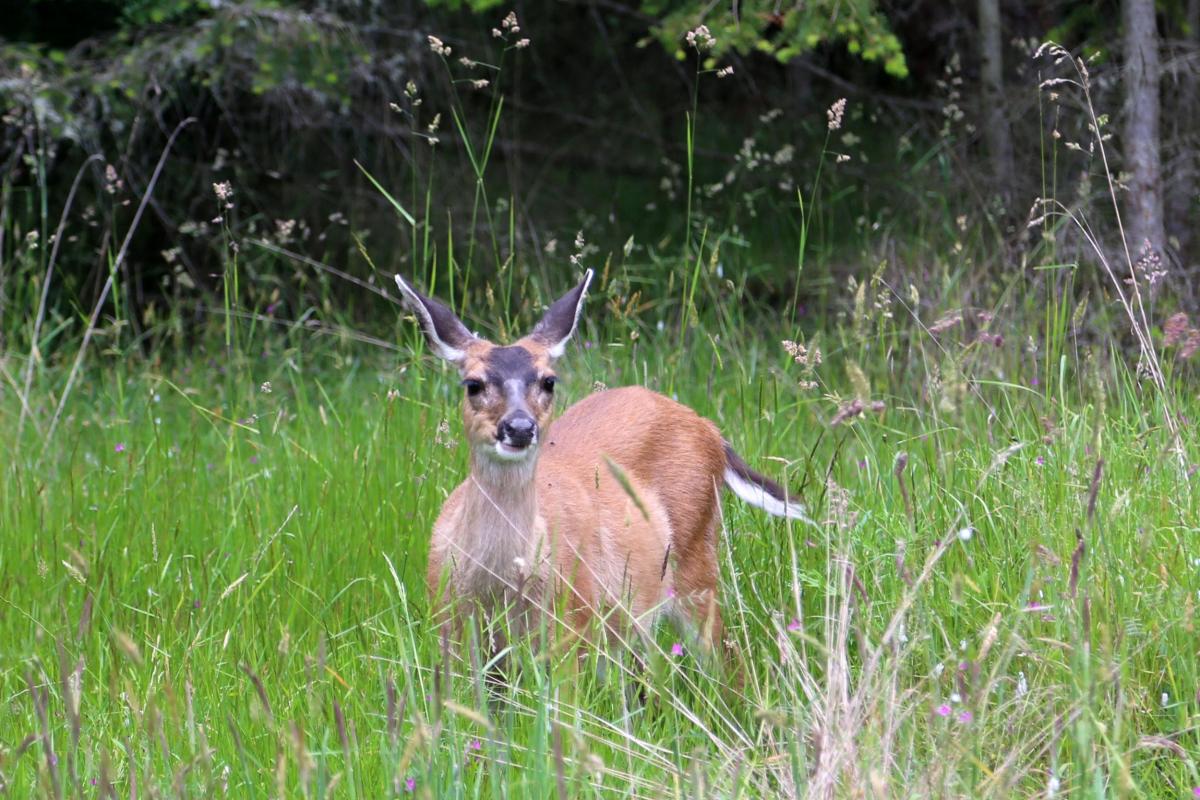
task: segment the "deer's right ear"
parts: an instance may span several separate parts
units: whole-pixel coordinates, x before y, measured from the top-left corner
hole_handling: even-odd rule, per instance
[[[460,364],[465,358],[467,348],[476,338],[450,309],[439,301],[424,296],[418,292],[397,273],[395,281],[404,299],[404,303],[417,317],[430,348],[440,357],[455,364]]]

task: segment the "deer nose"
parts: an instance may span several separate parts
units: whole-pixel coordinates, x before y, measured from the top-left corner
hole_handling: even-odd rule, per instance
[[[529,446],[532,442],[536,433],[536,422],[532,417],[526,414],[517,414],[502,421],[498,431],[498,440],[513,447],[522,448]]]

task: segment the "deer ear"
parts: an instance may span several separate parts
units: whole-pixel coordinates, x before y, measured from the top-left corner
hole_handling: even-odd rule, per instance
[[[418,292],[397,273],[395,281],[404,299],[404,304],[416,315],[430,348],[440,357],[455,364],[460,364],[466,356],[466,349],[476,338],[447,306],[436,300],[424,296]]]
[[[581,317],[587,290],[593,277],[593,270],[588,269],[578,285],[554,302],[530,334],[530,338],[534,339],[546,346],[549,357],[556,359],[564,353],[566,344],[575,332]]]

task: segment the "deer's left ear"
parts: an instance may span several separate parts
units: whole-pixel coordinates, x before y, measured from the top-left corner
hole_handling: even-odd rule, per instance
[[[566,344],[574,334],[580,320],[587,291],[594,274],[592,269],[588,269],[578,285],[554,302],[549,308],[529,336],[545,346],[551,359],[556,359],[563,355]]]

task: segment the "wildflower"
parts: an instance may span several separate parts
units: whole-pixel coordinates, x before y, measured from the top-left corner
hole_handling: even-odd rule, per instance
[[[405,790],[410,793],[415,790],[415,778],[411,777],[408,777],[405,782]]]
[[[436,54],[443,57],[448,57],[452,54],[452,49],[444,44],[444,42],[437,37],[430,34],[427,38],[429,44],[432,51]]]
[[[234,193],[230,182],[225,181],[212,184],[215,195],[219,202],[224,204],[226,208],[233,208],[230,199]]]
[[[1171,316],[1166,322],[1163,327],[1164,335],[1164,346],[1168,347],[1179,344],[1186,340],[1187,335],[1191,328],[1187,314],[1182,311]]]
[[[718,78],[724,78],[729,76],[733,74],[734,70],[733,65],[729,65],[719,69],[716,74]]]
[[[830,426],[835,426],[860,415],[864,409],[862,401],[856,398],[840,407],[830,422]]]
[[[1045,465],[1045,460],[1044,456],[1038,455],[1034,461],[1035,465],[1040,467]]]
[[[105,191],[110,195],[114,194],[120,189],[122,185],[115,168],[112,164],[107,164],[105,171]]]
[[[952,711],[951,707],[947,704],[942,704],[935,709],[935,713],[939,716],[944,717],[948,717]]]
[[[828,130],[833,131],[839,130],[842,124],[847,101],[846,98],[840,98],[827,110]]]
[[[270,394],[273,389],[272,385],[270,381],[266,381],[261,384],[260,388],[260,392],[266,394]]]
[[[1179,356],[1184,359],[1189,359],[1198,350],[1200,350],[1200,330],[1194,329],[1190,329],[1187,339],[1179,351]]]
[[[684,647],[679,643],[677,642],[672,645],[671,650],[671,655],[674,657],[678,657],[682,656],[684,652]]]
[[[1140,272],[1148,285],[1152,287],[1168,275],[1157,251],[1147,238],[1144,242],[1138,258],[1134,265],[1135,274]]]
[[[801,621],[797,618],[792,618],[787,627],[788,632],[796,633],[802,629]]]
[[[973,527],[968,526],[958,531],[957,536],[960,541],[967,542],[973,537],[974,531]]]
[[[119,454],[125,451],[126,447],[124,443],[117,443],[114,448],[114,452]]]
[[[958,722],[962,724],[968,724],[973,721],[973,716],[971,712],[964,710],[958,716]]]
[[[709,29],[706,25],[701,25],[686,34],[686,39],[688,46],[692,47],[698,51],[709,50],[715,46],[716,42]]]

